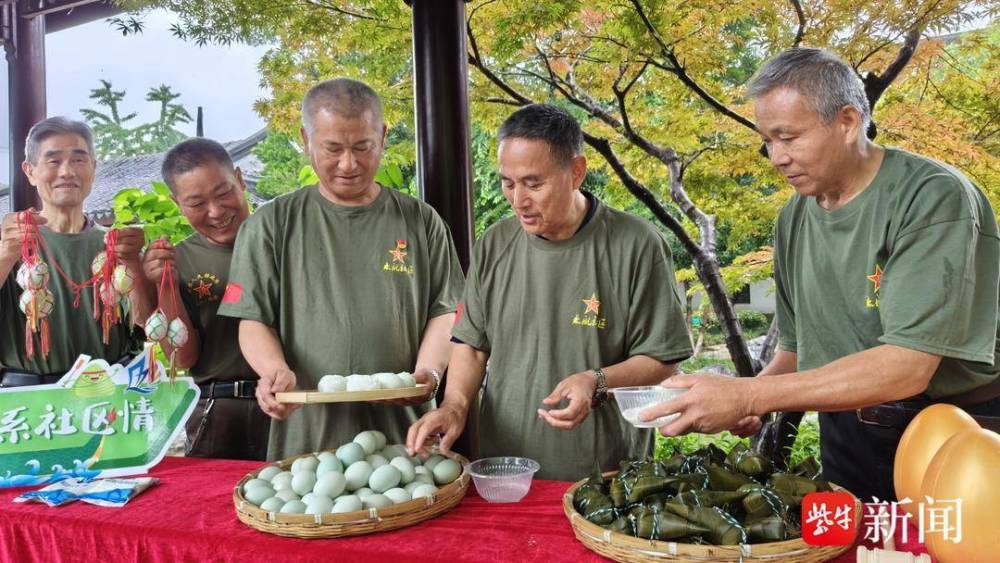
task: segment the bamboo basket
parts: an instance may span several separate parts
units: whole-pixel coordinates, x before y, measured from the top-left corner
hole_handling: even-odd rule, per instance
[[[611,531],[590,522],[577,512],[573,504],[574,492],[588,480],[584,479],[574,484],[563,496],[564,512],[571,523],[576,538],[589,549],[603,556],[617,561],[640,562],[685,562],[689,563],[726,562],[810,563],[827,561],[847,551],[852,546],[810,546],[800,538],[778,542],[722,546],[681,543],[666,541],[649,540]],[[855,521],[860,522],[862,506],[855,496]],[[616,470],[604,474],[605,479],[616,475]],[[840,486],[832,485],[835,490],[843,490]]]
[[[242,493],[243,485],[259,473],[260,469],[247,475],[237,483],[233,491],[233,500],[238,518],[246,525],[261,531],[282,536],[311,539],[346,537],[393,530],[413,525],[443,514],[458,504],[466,493],[470,479],[469,462],[465,457],[455,453],[439,454],[459,462],[463,468],[461,475],[453,482],[438,489],[433,496],[418,499],[382,508],[373,508],[349,513],[313,515],[297,514],[286,514],[265,511],[246,500]],[[283,460],[274,464],[286,471],[296,459],[314,454],[306,454]]]

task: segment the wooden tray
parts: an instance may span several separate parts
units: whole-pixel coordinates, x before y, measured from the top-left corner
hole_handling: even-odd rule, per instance
[[[425,396],[428,392],[428,384],[418,384],[414,387],[370,390],[371,391],[329,392],[321,392],[314,390],[302,391],[280,392],[276,394],[276,400],[281,403],[328,403],[351,402],[364,402],[417,397]]]
[[[462,466],[462,473],[455,481],[439,488],[433,495],[382,508],[372,508],[349,513],[313,515],[268,512],[246,501],[242,493],[243,485],[258,474],[260,470],[270,464],[264,465],[242,478],[235,486],[232,495],[238,519],[248,526],[264,532],[283,536],[310,539],[346,537],[393,530],[413,525],[445,513],[459,503],[467,491],[470,479],[469,460],[456,453],[438,454],[454,460]],[[273,463],[282,469],[289,469],[296,458],[315,454],[304,454]]]
[[[576,538],[587,548],[605,557],[618,561],[653,563],[694,563],[711,562],[744,563],[756,562],[765,563],[816,563],[830,560],[851,549],[851,545],[837,546],[813,546],[806,544],[801,537],[790,540],[754,544],[728,545],[695,544],[679,543],[667,540],[650,540],[614,532],[587,521],[573,506],[574,492],[588,480],[583,478],[568,489],[563,498],[564,513],[570,521]],[[854,497],[854,522],[861,522],[862,503]],[[618,471],[604,472],[605,479],[615,476]],[[832,488],[837,491],[846,491],[841,487],[831,483]]]

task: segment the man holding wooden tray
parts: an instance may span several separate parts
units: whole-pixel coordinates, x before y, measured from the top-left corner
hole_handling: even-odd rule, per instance
[[[463,285],[462,273],[448,228],[434,210],[422,201],[380,186],[374,179],[383,152],[387,128],[383,123],[381,102],[374,90],[359,82],[339,77],[314,86],[304,98],[301,134],[319,183],[280,197],[258,209],[245,223],[237,240],[229,283],[218,314],[241,318],[239,339],[243,354],[259,377],[256,394],[261,408],[275,419],[270,427],[269,460],[327,448],[351,440],[362,429],[379,429],[392,441],[401,442],[409,425],[419,417],[447,364],[451,346],[448,334]],[[410,400],[408,406],[360,402],[299,406],[276,401],[276,392],[315,389],[324,374],[346,375],[412,371],[416,382],[428,384],[428,395]]]

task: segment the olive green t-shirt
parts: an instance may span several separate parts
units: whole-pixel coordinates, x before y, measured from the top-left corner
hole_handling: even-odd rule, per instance
[[[455,311],[463,286],[461,267],[447,226],[430,206],[419,200],[384,187],[374,202],[353,208],[329,202],[313,185],[278,198],[257,210],[242,227],[235,246],[229,285],[218,314],[261,322],[277,330],[288,365],[296,373],[298,389],[316,389],[322,375],[413,371],[427,320]],[[309,404],[293,412],[285,422],[272,422],[268,458],[275,459],[336,446],[351,439],[362,429],[382,430],[392,442],[403,442],[410,424],[426,409],[361,403]]]
[[[179,292],[194,329],[198,332],[200,343],[199,360],[188,371],[198,384],[214,381],[228,381],[257,378],[244,358],[239,347],[239,319],[216,315],[228,281],[233,249],[213,244],[199,233],[195,233],[177,245],[177,267],[180,279]]]
[[[47,358],[42,357],[38,332],[34,334],[35,355],[29,360],[25,352],[25,339],[26,319],[18,304],[22,290],[15,280],[20,263],[15,264],[0,290],[0,365],[41,374],[61,373],[69,369],[81,353],[114,363],[128,353],[133,353],[141,339],[133,339],[131,328],[124,320],[112,327],[108,345],[102,343],[102,330],[100,321],[94,318],[94,296],[92,287],[83,288],[78,307],[73,307],[74,293],[56,269],[53,259],[74,282],[82,282],[92,277],[91,264],[94,257],[105,249],[104,236],[105,230],[94,225],[77,234],[57,233],[42,226],[39,230],[48,249],[44,257],[50,268],[48,287],[54,298],[53,310],[48,317],[50,341],[50,351]]]
[[[775,234],[775,267],[777,313],[781,348],[797,353],[798,370],[816,368],[843,357],[886,343],[939,355],[944,357],[925,394],[931,399],[961,393],[994,380],[998,373],[995,361],[998,341],[998,301],[1000,278],[1000,246],[996,218],[985,195],[953,167],[899,149],[885,148],[884,161],[870,185],[846,205],[831,212],[821,208],[814,197],[795,195],[780,213]]]
[[[540,479],[578,480],[591,472],[596,458],[604,470],[615,468],[620,460],[650,455],[654,433],[634,428],[622,418],[613,400],[593,411],[579,427],[571,431],[553,428],[537,416],[537,409],[562,379],[579,372],[615,364],[639,354],[670,363],[690,357],[692,350],[668,246],[656,229],[644,220],[607,207],[594,198],[595,214],[571,239],[555,242],[525,233],[515,218],[505,219],[487,231],[474,247],[462,308],[452,334],[466,344],[489,353],[487,382],[480,407],[480,452],[482,456],[526,456],[541,463]]]

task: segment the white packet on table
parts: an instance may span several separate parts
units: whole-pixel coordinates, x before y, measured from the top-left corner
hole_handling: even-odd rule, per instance
[[[58,506],[78,500],[95,505],[109,507],[122,507],[132,498],[159,481],[157,478],[144,477],[131,479],[100,479],[89,481],[77,478],[71,478],[63,480],[35,491],[29,491],[15,498],[13,502],[25,502],[32,501],[44,503],[50,506]]]

